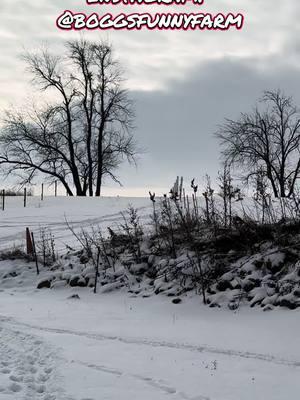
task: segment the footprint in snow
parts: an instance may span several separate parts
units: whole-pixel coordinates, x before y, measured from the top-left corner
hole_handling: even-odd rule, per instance
[[[8,374],[12,371],[8,368],[4,368],[0,370],[1,373],[4,374]]]
[[[46,382],[49,378],[49,376],[43,374],[39,374],[37,378],[38,381],[42,382]]]
[[[12,393],[20,392],[22,390],[22,386],[18,384],[15,382],[11,383],[8,387],[9,391],[14,392]]]
[[[44,396],[43,399],[44,400],[56,400],[56,396],[51,394],[48,394]]]
[[[5,361],[2,361],[1,364],[3,367],[8,367],[10,363]]]
[[[3,393],[10,395],[12,399],[17,398],[17,394],[21,392],[22,399],[31,400],[35,399],[46,400],[57,400],[56,393],[58,389],[53,383],[53,366],[50,364],[53,359],[53,353],[43,341],[29,334],[8,328],[2,328],[0,339],[0,352],[2,360],[0,362],[0,373],[6,381],[0,388],[0,398]]]
[[[9,378],[11,381],[16,382],[22,382],[23,380],[23,376],[21,375],[17,376],[13,375],[10,375]]]

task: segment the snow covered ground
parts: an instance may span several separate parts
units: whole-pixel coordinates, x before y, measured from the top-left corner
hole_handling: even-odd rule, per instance
[[[125,292],[98,295],[94,295],[87,289],[77,289],[80,299],[68,298],[75,293],[75,289],[47,290],[38,290],[28,287],[24,289],[4,289],[0,294],[0,399],[86,400],[119,399],[130,400],[134,399],[239,400],[268,399],[273,400],[298,399],[300,391],[300,359],[299,312],[276,311],[268,313],[244,308],[235,313],[228,310],[208,309],[201,305],[198,297],[184,299],[183,304],[173,305],[168,298],[159,296],[146,299],[129,297]]]
[[[104,229],[108,226],[114,226],[123,219],[119,211],[125,211],[130,204],[139,209],[142,215],[147,216],[150,212],[151,203],[148,198],[105,197],[99,198],[53,197],[47,197],[42,201],[37,197],[28,197],[27,202],[27,207],[24,209],[22,197],[7,197],[5,210],[0,212],[0,249],[9,248],[13,245],[18,245],[24,243],[26,226],[34,232],[38,232],[40,228],[50,228],[55,237],[57,250],[61,250],[65,249],[65,245],[76,245],[76,241],[72,234],[66,225],[66,220],[76,229],[87,228],[93,225],[99,225]]]
[[[0,270],[9,274],[15,268],[24,269],[24,274],[15,278],[11,276],[4,282],[0,282],[0,400],[204,400],[295,400],[299,398],[300,388],[300,310],[290,311],[283,309],[269,312],[243,307],[234,312],[227,309],[213,309],[202,306],[200,296],[187,295],[181,304],[172,304],[171,299],[160,295],[148,298],[134,297],[124,291],[94,295],[89,288],[78,288],[36,289],[37,278],[34,274],[34,266],[22,261],[1,261]],[[142,209],[142,213],[147,216],[149,199],[87,199],[47,198],[43,203],[33,198],[26,209],[20,207],[21,199],[12,199],[1,216],[0,239],[2,247],[9,247],[22,240],[26,226],[37,229],[41,226],[50,226],[61,246],[73,240],[64,223],[64,214],[77,227],[88,226],[92,223],[107,225],[120,220],[119,210],[126,208],[129,202]],[[69,298],[76,293],[80,298]]]

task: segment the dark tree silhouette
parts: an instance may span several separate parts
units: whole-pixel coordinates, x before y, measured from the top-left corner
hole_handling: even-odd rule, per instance
[[[269,182],[275,197],[289,197],[294,193],[296,182],[299,177],[300,163],[300,115],[298,110],[294,104],[292,98],[285,96],[281,91],[266,91],[261,101],[264,106],[262,112],[257,106],[252,113],[242,113],[239,119],[235,121],[227,119],[217,132],[217,136],[221,141],[223,148],[222,156],[225,160],[242,168],[243,176],[246,181],[260,173],[264,173]]]
[[[93,195],[100,196],[104,177],[109,177],[120,183],[115,173],[126,158],[129,162],[134,162],[138,149],[132,133],[134,116],[133,105],[123,84],[122,72],[119,64],[113,56],[112,47],[106,43],[92,43],[84,40],[67,42],[65,56],[57,56],[45,51],[35,54],[26,54],[25,60],[33,77],[33,82],[38,85],[41,92],[50,92],[54,100],[41,110],[37,109],[20,112],[7,112],[0,140],[1,151],[0,156],[0,163],[6,166],[6,172],[19,173],[22,177],[22,183],[31,182],[37,173],[44,173],[50,181],[59,180],[65,187],[69,195],[73,195],[73,186],[77,196]]]

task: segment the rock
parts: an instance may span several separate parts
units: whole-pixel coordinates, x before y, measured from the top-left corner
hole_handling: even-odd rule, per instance
[[[261,305],[263,307],[269,305],[277,305],[278,303],[278,294],[276,293],[270,296],[269,294],[262,302]]]
[[[51,286],[51,279],[44,279],[40,281],[39,281],[37,285],[37,289],[50,288]]]
[[[70,296],[69,295],[68,299],[80,299],[80,296],[78,294],[74,294]]]
[[[85,279],[80,275],[76,275],[71,278],[69,283],[71,287],[86,287],[87,285],[87,283]]]
[[[156,267],[154,266],[153,266],[149,268],[148,269],[145,273],[145,276],[151,279],[154,279],[156,277],[157,273]]]
[[[213,294],[211,295],[215,294],[217,294],[215,293],[217,292],[210,287],[207,288],[207,293],[209,294]]]
[[[232,301],[228,303],[228,308],[233,311],[237,309],[238,309],[239,305],[236,301]]]
[[[264,313],[266,311],[270,311],[274,310],[274,306],[271,304],[267,304],[263,309]]]
[[[66,280],[54,280],[56,281],[52,281],[51,285],[51,289],[57,289],[62,288],[66,286],[67,282]]]
[[[180,298],[174,298],[172,301],[173,304],[178,304],[182,302],[182,299]]]
[[[2,279],[7,279],[11,277],[13,277],[13,278],[18,276],[18,275],[14,270],[13,272],[6,274],[2,276]]]
[[[85,255],[81,255],[80,259],[79,260],[81,264],[87,264],[89,261],[89,257]]]
[[[230,282],[226,280],[222,280],[217,283],[216,288],[219,291],[226,291],[228,289],[232,289],[232,286]]]
[[[250,303],[250,307],[253,307],[262,303],[267,296],[266,288],[255,288],[247,295],[249,296],[253,296],[251,301]]]
[[[299,305],[295,302],[292,300],[286,299],[288,298],[284,298],[280,300],[279,304],[281,307],[285,307],[292,310],[296,309]]]
[[[298,289],[295,289],[293,293],[295,295],[293,296],[300,297],[300,288],[296,288]]]
[[[221,307],[218,303],[214,302],[213,301],[210,305],[209,303],[209,307],[212,308],[218,308],[216,307],[220,308]]]
[[[268,287],[274,289],[276,289],[277,285],[277,283],[271,279],[270,279],[267,281],[262,283],[264,284]]]
[[[248,293],[249,292],[254,289],[254,288],[258,286],[257,285],[256,281],[251,279],[247,279],[243,281],[242,286],[244,291]]]
[[[88,287],[93,288],[95,284],[95,279],[89,278],[87,285]]]
[[[241,289],[241,285],[239,281],[237,279],[233,279],[231,282],[231,287],[232,285],[233,289]]]
[[[264,263],[264,261],[260,259],[256,260],[253,261],[253,265],[254,265],[256,269],[261,269],[263,267]]]

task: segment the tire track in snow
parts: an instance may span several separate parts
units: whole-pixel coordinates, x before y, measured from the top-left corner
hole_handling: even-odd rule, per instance
[[[0,237],[0,243],[2,250],[6,248],[2,246],[8,246],[7,249],[12,246],[9,246],[9,244],[12,240],[13,242],[25,239],[25,231],[26,227],[30,226],[32,231],[36,233],[40,227],[50,228],[53,234],[56,234],[56,240],[60,241],[67,238],[72,237],[72,233],[68,229],[66,221],[60,222],[49,222],[49,220],[44,222],[42,221],[32,222],[32,218],[28,217],[31,221],[21,221],[15,222],[15,220],[5,220],[3,225],[0,227],[5,228],[9,228],[17,226],[21,229],[23,227],[22,231],[16,232],[13,234]],[[94,218],[89,218],[81,220],[75,221],[69,221],[71,228],[87,228],[91,226],[103,223],[116,222],[120,221],[122,218],[122,212],[127,210],[122,210],[115,213],[102,215],[102,216]],[[149,207],[146,206],[138,208],[139,211],[147,210]],[[147,215],[141,215],[141,219],[148,219]]]
[[[183,400],[210,400],[210,398],[205,396],[200,395],[194,396],[189,396],[183,392],[179,391],[175,388],[167,383],[163,380],[159,379],[159,380],[152,377],[145,376],[140,374],[133,374],[106,366],[82,362],[77,360],[75,362],[86,367],[102,372],[114,375],[121,377],[122,376],[128,376],[157,389],[168,395],[173,395],[178,397]]]
[[[5,321],[13,325],[21,326],[32,329],[58,334],[70,335],[88,338],[88,339],[104,341],[116,341],[121,343],[160,348],[159,347],[165,348],[199,352],[200,353],[207,353],[216,354],[247,359],[252,359],[270,363],[300,368],[300,361],[281,358],[273,355],[260,353],[239,351],[239,350],[219,348],[207,345],[196,345],[185,343],[152,340],[145,338],[122,337],[120,336],[92,333],[65,329],[43,327],[20,322],[8,317],[1,316],[0,320]]]

